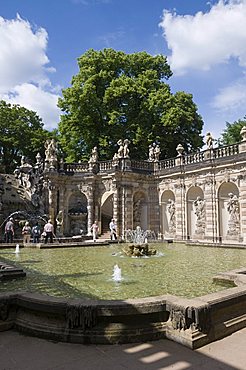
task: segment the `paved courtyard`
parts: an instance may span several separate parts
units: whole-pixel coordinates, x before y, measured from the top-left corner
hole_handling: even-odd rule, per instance
[[[120,370],[129,369],[136,370],[140,369],[157,370],[183,370],[187,369],[202,370],[246,370],[246,328],[245,328],[219,341],[212,343],[197,350],[193,351],[174,342],[167,340],[163,340],[152,342],[135,344],[115,345],[87,345],[60,343],[45,340],[22,335],[13,331],[0,332],[0,370],[77,370],[81,369],[86,370]]]

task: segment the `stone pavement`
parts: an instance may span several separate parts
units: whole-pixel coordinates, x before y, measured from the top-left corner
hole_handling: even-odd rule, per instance
[[[110,370],[124,370],[128,369],[135,370],[143,369],[154,370],[183,370],[187,369],[192,370],[246,370],[246,328],[245,328],[219,341],[212,343],[194,351],[169,340],[160,340],[155,342],[151,342],[135,344],[113,345],[90,345],[72,344],[48,341],[42,339],[25,336],[13,331],[0,332],[0,370]]]

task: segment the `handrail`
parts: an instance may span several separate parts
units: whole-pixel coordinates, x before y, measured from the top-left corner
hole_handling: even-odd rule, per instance
[[[239,144],[233,144],[226,146],[208,149],[202,151],[198,151],[193,153],[185,154],[172,158],[161,160],[162,161],[151,162],[147,160],[131,160],[127,158],[122,158],[115,160],[100,161],[99,160],[96,173],[108,172],[113,170],[122,171],[130,171],[156,173],[162,172],[169,169],[174,169],[180,167],[180,165],[185,165],[187,166],[191,164],[201,163],[207,161],[207,160],[223,158],[239,154]],[[64,171],[67,172],[78,173],[89,172],[94,171],[92,167],[89,162],[84,162],[80,163],[64,163]]]

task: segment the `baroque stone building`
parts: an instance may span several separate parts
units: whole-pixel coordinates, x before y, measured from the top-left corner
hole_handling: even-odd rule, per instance
[[[144,161],[130,159],[129,140],[118,140],[119,150],[110,161],[100,161],[96,146],[94,147],[88,162],[67,164],[58,160],[55,140],[47,140],[45,148],[45,157],[44,162],[38,153],[36,163],[32,166],[24,156],[20,165],[15,171],[14,175],[0,175],[0,217],[2,226],[8,217],[25,211],[23,215],[39,215],[41,220],[51,218],[55,226],[55,232],[58,237],[67,236],[90,235],[93,222],[97,219],[101,235],[107,232],[111,217],[116,221],[118,236],[124,239],[128,230],[139,226],[144,230],[151,230],[160,239],[166,239],[200,241],[217,243],[240,242],[246,243],[246,127],[241,130],[242,140],[239,144],[215,148],[210,134],[206,150],[186,155],[181,145],[177,147],[177,157],[159,161],[160,148],[154,144],[149,147],[149,159]]]
[[[186,240],[216,242],[246,242],[246,127],[241,131],[243,139],[241,143],[223,147],[214,148],[211,139],[207,144],[206,150],[191,154],[184,154],[182,146],[177,147],[178,157],[159,161],[159,149],[157,155],[153,157],[154,147],[150,148],[150,160],[142,161],[130,159],[128,141],[119,140],[119,149],[112,160],[106,161],[98,161],[97,147],[93,149],[90,160],[84,163],[58,163],[55,151],[47,143],[43,179],[43,199],[45,211],[56,225],[56,232],[66,236],[84,234],[89,234],[94,220],[98,221],[101,234],[108,230],[108,224],[112,217],[116,222],[118,235],[124,239],[127,230],[140,225],[142,229],[154,231],[159,238],[181,240]]]

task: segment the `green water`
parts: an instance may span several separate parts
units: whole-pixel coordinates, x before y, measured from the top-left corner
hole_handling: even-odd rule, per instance
[[[226,271],[246,266],[246,250],[238,249],[211,248],[181,245],[177,244],[154,244],[153,247],[157,249],[157,256],[152,256],[148,258],[132,258],[124,256],[121,251],[123,245],[117,245],[98,247],[66,248],[62,249],[21,249],[19,255],[16,255],[14,250],[6,249],[0,249],[0,261],[4,262],[13,263],[26,271],[27,277],[20,280],[0,282],[0,292],[21,290],[34,291],[54,296],[91,298],[98,299],[121,299],[136,298],[168,294],[176,295],[191,298],[226,288],[212,282],[212,277],[219,272]],[[113,268],[116,263],[120,266],[122,274],[122,282],[116,282],[112,280]]]

